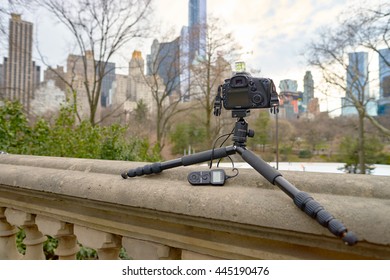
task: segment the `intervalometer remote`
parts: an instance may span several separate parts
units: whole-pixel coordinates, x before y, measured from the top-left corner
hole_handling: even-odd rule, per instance
[[[191,172],[188,176],[188,180],[190,184],[195,185],[218,185],[220,186],[224,185],[226,177],[225,171],[221,169],[214,169],[216,170],[204,171],[199,171]]]

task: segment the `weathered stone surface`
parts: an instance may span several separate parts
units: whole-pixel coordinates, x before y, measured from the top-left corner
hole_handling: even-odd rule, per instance
[[[0,260],[7,259],[19,259],[22,257],[21,256],[18,252],[15,245],[16,243],[16,235],[18,231],[17,227],[8,223],[6,219],[5,212],[6,208],[2,207],[0,207],[0,248],[2,248],[2,250],[0,250]]]
[[[25,232],[25,237],[23,242],[26,246],[26,252],[23,258],[27,260],[32,260],[37,259],[44,260],[45,258],[43,251],[43,244],[47,239],[39,230],[36,224],[35,219],[35,215],[11,208],[7,208],[4,213],[8,222],[19,227],[23,228]]]
[[[168,259],[170,254],[170,247],[151,242],[129,238],[124,237],[122,241],[123,246],[126,250],[127,254],[133,259],[138,260],[151,260]]]
[[[60,260],[72,260],[76,259],[76,255],[80,248],[77,244],[77,240],[75,235],[73,233],[73,225],[62,221],[44,216],[38,215],[35,219],[37,225],[39,229],[43,234],[51,236],[57,238],[58,242],[57,248],[55,250],[56,255],[58,255]]]

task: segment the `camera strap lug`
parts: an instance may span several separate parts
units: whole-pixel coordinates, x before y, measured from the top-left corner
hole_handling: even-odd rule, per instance
[[[218,88],[218,92],[214,102],[214,114],[215,116],[219,116],[221,115],[222,105],[222,98],[221,96],[222,86],[221,84]]]

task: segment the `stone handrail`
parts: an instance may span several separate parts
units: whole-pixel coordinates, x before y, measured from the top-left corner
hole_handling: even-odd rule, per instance
[[[145,165],[145,163],[65,158],[12,155],[0,155],[0,259],[45,259],[42,248],[47,235],[59,239],[56,253],[60,259],[75,259],[80,244],[95,249],[100,259],[117,259],[122,247],[132,259],[390,259],[390,177],[339,174],[283,172],[284,177],[301,190],[308,192],[330,212],[358,236],[360,242],[354,246],[348,246],[296,207],[291,199],[278,188],[270,184],[256,172],[250,169],[241,169],[238,177],[230,180],[222,187],[194,187],[187,183],[187,173],[204,168],[198,166],[182,167],[166,170],[160,174],[126,179],[121,179],[121,171]],[[25,240],[26,252],[23,256],[17,251],[15,241],[18,228],[24,228],[26,235]]]

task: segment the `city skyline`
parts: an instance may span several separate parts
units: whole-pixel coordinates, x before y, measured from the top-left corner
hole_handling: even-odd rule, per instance
[[[308,41],[313,38],[317,29],[324,25],[329,25],[328,19],[331,14],[335,17],[357,1],[310,1],[306,0],[294,1],[263,1],[261,5],[253,5],[254,1],[248,0],[238,1],[207,0],[207,15],[219,18],[223,22],[227,32],[232,31],[236,38],[244,48],[243,60],[247,62],[249,69],[261,69],[260,76],[272,78],[277,86],[281,80],[290,79],[298,81],[298,90],[303,90],[303,77],[307,70],[311,71],[316,85],[320,78],[317,72],[306,66],[300,53]],[[65,65],[67,54],[72,53],[66,43],[60,42],[65,40],[57,38],[65,30],[44,12],[29,14],[25,10],[22,17],[33,22],[37,29],[34,33],[41,50],[45,55],[51,66]],[[188,1],[174,1],[174,4],[165,0],[155,2],[156,16],[156,21],[162,22],[162,29],[174,26],[175,31],[171,33],[172,37],[180,36],[180,29],[188,23],[189,17],[188,12]],[[131,57],[132,50],[142,50],[144,57],[149,53],[151,43],[153,38],[140,43],[136,43],[122,52],[118,61],[114,61],[118,67],[118,73],[126,73],[126,66]],[[322,98],[321,111],[332,110],[329,106],[333,102],[328,100],[326,105]],[[337,96],[335,101],[339,103],[341,96]],[[40,60],[35,53],[34,60]]]
[[[297,38],[306,39],[318,27],[327,23],[330,15],[337,15],[353,1],[348,0],[316,1],[312,4],[310,0],[288,1],[278,1],[264,0],[260,6],[253,0],[234,1],[218,0],[207,0],[207,12],[208,16],[218,17],[227,31],[232,31],[247,53],[243,59],[247,59],[249,64],[254,64],[253,68],[261,68],[264,73],[271,75],[279,73],[285,78],[293,79],[302,75],[289,76],[287,69],[281,69],[280,64],[287,64],[293,68],[296,64],[296,58],[303,47]],[[64,64],[66,57],[65,53],[69,52],[69,48],[63,40],[61,32],[66,30],[44,11],[39,10],[32,13],[23,10],[23,18],[34,23],[38,30],[37,34],[43,51],[51,60],[52,66]],[[172,37],[178,36],[182,27],[188,25],[188,1],[176,0],[160,0],[155,2],[155,21],[161,23],[162,29],[167,30],[174,28]],[[284,48],[286,42],[291,39],[285,51],[272,52],[272,48]],[[143,53],[150,48],[151,42],[142,47]],[[126,53],[128,61],[131,57],[132,49]],[[309,27],[306,22],[314,22]],[[133,47],[140,48],[140,44]],[[53,48],[54,44],[58,48]],[[284,58],[288,54],[287,60]]]

